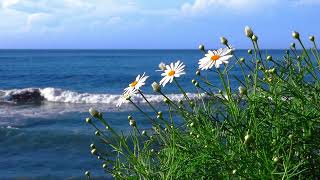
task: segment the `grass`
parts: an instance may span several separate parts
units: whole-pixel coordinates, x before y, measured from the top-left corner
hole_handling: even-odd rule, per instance
[[[245,59],[233,54],[235,61],[222,67],[205,72],[198,70],[192,82],[199,93],[199,99],[190,99],[179,84],[179,79],[175,78],[174,82],[181,93],[185,95],[185,100],[178,102],[173,102],[162,92],[160,87],[154,83],[153,87],[156,92],[163,95],[168,108],[165,113],[159,112],[149,103],[150,107],[156,111],[151,114],[147,114],[136,104],[130,100],[149,120],[153,128],[147,131],[139,130],[139,121],[130,116],[128,118],[132,131],[125,134],[116,132],[112,128],[98,111],[91,109],[92,117],[85,120],[96,129],[96,135],[101,141],[100,145],[91,144],[91,153],[99,159],[105,172],[112,174],[115,179],[315,179],[320,177],[320,109],[320,58],[316,45],[314,37],[309,37],[314,47],[308,50],[303,45],[298,33],[294,32],[293,36],[303,50],[297,50],[293,43],[282,59],[273,59],[271,55],[263,57],[259,48],[257,37],[249,32],[248,36],[253,45],[253,50],[248,51],[252,58]],[[230,72],[236,65],[242,69],[242,77],[235,77],[242,86],[237,89],[231,89],[230,78]],[[212,93],[219,87],[212,84],[206,77],[208,75],[220,78],[222,87],[218,94]],[[229,48],[228,41],[224,38],[221,42]],[[183,123],[175,124],[175,118],[182,119]],[[90,173],[86,172],[87,177],[91,179]],[[204,51],[204,45],[200,49]]]

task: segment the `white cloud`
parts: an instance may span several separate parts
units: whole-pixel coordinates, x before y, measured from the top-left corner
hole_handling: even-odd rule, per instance
[[[204,14],[217,12],[221,12],[227,10],[230,12],[234,13],[241,12],[239,13],[248,12],[254,10],[256,10],[267,5],[271,5],[275,4],[278,0],[226,0],[195,0],[194,3],[186,3],[181,6],[181,12],[186,15],[191,14]]]

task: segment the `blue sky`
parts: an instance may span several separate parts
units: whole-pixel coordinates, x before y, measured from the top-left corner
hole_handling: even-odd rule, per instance
[[[141,0],[14,0],[0,0],[0,48],[44,49],[57,48],[85,48],[120,49],[124,48],[135,49],[172,49],[197,48],[200,43],[213,47],[219,47],[219,36],[225,36],[235,48],[245,48],[250,47],[250,43],[244,35],[243,29],[247,25],[251,26],[254,31],[258,36],[262,48],[286,48],[292,42],[291,31],[295,30],[300,32],[302,38],[306,39],[310,34],[320,38],[320,27],[319,18],[320,0],[184,0],[163,0],[159,1]]]

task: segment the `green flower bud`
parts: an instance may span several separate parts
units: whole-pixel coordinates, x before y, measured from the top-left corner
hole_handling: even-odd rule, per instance
[[[153,82],[151,86],[152,86],[154,92],[160,92],[161,91],[161,87],[158,83],[154,82]]]
[[[257,60],[257,63],[260,64],[261,62],[261,60]]]
[[[190,134],[191,137],[193,134],[193,132],[188,133]]]
[[[264,67],[263,66],[259,66],[258,69],[260,70],[264,70]]]
[[[292,33],[292,37],[296,39],[300,39],[300,36],[298,32],[294,31]]]
[[[254,42],[257,42],[258,38],[255,34],[254,36],[253,34],[252,39]]]
[[[132,120],[133,118],[133,117],[129,115],[128,118],[128,120]]]
[[[242,86],[239,86],[238,91],[239,89],[239,94],[242,96],[247,94],[247,88]]]
[[[253,139],[251,135],[247,134],[244,138],[244,144],[248,144],[247,145],[250,143],[251,143],[252,139]]]
[[[90,171],[87,171],[86,170],[85,175],[89,177],[90,175]]]
[[[241,63],[245,62],[245,58],[241,57],[243,58],[239,58],[241,59],[239,60]]]
[[[198,46],[200,47],[198,47],[200,51],[205,51],[205,47],[202,43],[201,45]]]
[[[200,74],[200,70],[197,70],[196,73],[197,76],[200,76],[201,72]]]
[[[154,149],[151,149],[150,152],[153,153],[154,151]]]
[[[295,49],[295,43],[291,43],[291,48]]]
[[[192,84],[195,84],[197,81],[193,79],[192,80]]]
[[[200,135],[199,134],[195,137],[200,138]]]
[[[207,144],[206,146],[205,144],[204,148],[208,148]]]
[[[293,137],[293,135],[291,134],[287,137],[290,139],[294,138]]]
[[[254,34],[252,30],[249,26],[246,26],[245,29],[245,33],[247,37],[252,38],[253,34]]]
[[[100,114],[96,109],[92,108],[90,108],[89,111],[90,115],[96,118],[99,118]]]
[[[221,94],[223,93],[222,90],[219,90],[218,93]]]
[[[96,132],[95,130],[95,135],[98,136],[100,136],[100,132],[97,130]]]
[[[96,149],[96,146],[93,144],[91,144],[90,147],[92,149]]]
[[[169,101],[166,97],[163,101],[168,104],[169,102]]]
[[[197,81],[194,85],[197,87],[199,87],[200,86],[198,82]]]
[[[232,174],[236,174],[237,170],[235,168],[232,172]]]
[[[276,164],[279,160],[279,158],[278,157],[273,157],[272,161],[273,160]]]
[[[96,155],[97,154],[97,150],[96,149],[92,149],[91,152],[92,155]]]
[[[250,48],[248,51],[248,54],[252,54],[252,50]]]
[[[273,59],[272,56],[268,55],[267,58],[268,61],[271,61]]]
[[[86,123],[91,124],[92,122],[91,118],[86,118]]]
[[[104,163],[102,166],[104,170],[105,169],[108,168],[108,165]]]
[[[194,122],[190,123],[190,127],[194,127],[194,123],[192,123]]]
[[[142,132],[142,135],[147,135],[147,133],[144,129]]]
[[[309,36],[309,40],[312,42],[316,41],[315,40],[315,37],[313,36]]]
[[[101,156],[97,156],[97,159],[101,160],[103,158]]]
[[[111,128],[108,126],[106,126],[105,129],[108,130]]]
[[[136,127],[136,121],[132,119],[130,120],[129,121],[129,125],[132,127]]]
[[[220,40],[221,44],[228,46],[228,40],[224,37],[220,37]]]

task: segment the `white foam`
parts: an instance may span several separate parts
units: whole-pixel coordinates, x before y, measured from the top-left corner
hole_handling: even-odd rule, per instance
[[[42,97],[44,97],[45,101],[52,102],[66,103],[85,104],[103,104],[116,105],[121,96],[120,94],[109,94],[87,93],[80,93],[68,90],[58,89],[60,88],[53,88],[49,87],[47,88],[32,88],[18,89],[4,90],[0,90],[0,99],[3,101],[9,101],[10,97],[15,94],[19,94],[24,93],[28,91],[30,92],[32,91],[39,90]],[[145,94],[146,98],[153,103],[158,103],[163,101],[164,97],[161,95],[149,94]],[[183,100],[184,98],[183,94],[169,94],[167,95],[171,100],[176,101]],[[137,103],[145,103],[145,101],[141,95],[134,95],[132,98],[133,101]],[[199,97],[199,94],[187,93],[188,97],[192,99]]]

